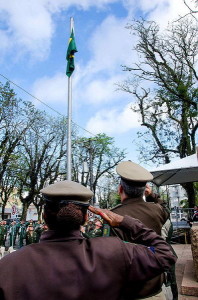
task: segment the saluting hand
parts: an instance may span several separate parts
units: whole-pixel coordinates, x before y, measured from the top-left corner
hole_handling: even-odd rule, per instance
[[[94,206],[89,206],[89,208],[88,209],[95,214],[100,215],[104,220],[108,222],[110,226],[115,227],[119,227],[121,222],[122,222],[123,218],[123,216],[116,214],[106,209],[102,209],[93,207]]]
[[[147,198],[152,192],[152,189],[151,188],[147,183],[146,186],[144,193]]]

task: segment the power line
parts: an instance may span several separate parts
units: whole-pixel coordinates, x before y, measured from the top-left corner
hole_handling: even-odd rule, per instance
[[[47,107],[49,108],[58,114],[62,116],[65,116],[63,115],[59,112],[54,109],[45,103],[41,100],[36,97],[27,91],[23,88],[18,85],[6,77],[2,74],[0,74],[0,75],[6,79],[8,81],[23,91],[35,99],[43,104]]]
[[[66,116],[62,114],[53,108],[51,107],[43,101],[38,98],[27,91],[23,88],[12,81],[2,74],[0,74],[0,76],[1,76],[6,79],[6,80],[14,85],[20,89],[24,92],[26,93],[33,98],[40,102],[47,107],[56,113],[62,116],[63,117],[64,117]],[[72,123],[79,127],[80,128],[93,136],[97,136],[96,135],[87,130],[76,123],[72,121]]]
[[[96,135],[87,130],[76,123],[72,121],[73,125],[74,124],[83,130],[95,137],[96,137]]]

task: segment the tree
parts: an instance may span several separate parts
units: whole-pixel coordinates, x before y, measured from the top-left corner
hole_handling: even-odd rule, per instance
[[[197,84],[198,76],[196,68],[198,49],[197,37],[198,33],[198,24],[195,19],[186,17],[181,20],[174,22],[162,33],[159,27],[155,22],[151,21],[138,20],[127,27],[136,35],[138,40],[135,49],[139,57],[139,61],[130,67],[124,65],[124,70],[131,73],[131,78],[119,85],[122,90],[132,94],[136,101],[131,109],[140,115],[141,125],[147,128],[145,132],[138,133],[138,137],[141,138],[140,150],[141,160],[162,163],[169,163],[173,157],[178,156],[182,158],[192,154],[196,152],[196,146],[195,137],[198,124],[197,121],[197,107],[198,89]],[[195,197],[193,183],[187,183],[183,185],[187,192],[190,207],[194,205]]]
[[[17,182],[16,178],[16,174],[18,166],[16,162],[17,162],[19,157],[18,148],[21,143],[23,137],[26,133],[28,129],[32,126],[33,122],[37,123],[36,115],[32,112],[34,112],[34,107],[31,103],[17,98],[16,95],[8,82],[4,85],[0,83],[0,191],[2,206],[2,215],[4,215],[4,209],[9,198],[13,193],[13,191]]]
[[[37,191],[39,191],[47,184],[51,184],[60,179],[65,178],[66,173],[65,170],[65,166],[63,169],[61,162],[66,155],[66,120],[63,116],[63,118],[50,118],[50,127],[54,133],[54,137],[49,146],[46,152],[46,154],[39,172],[39,176],[37,184]],[[44,202],[42,197],[40,193],[37,193],[34,198],[33,203],[37,209],[38,217],[39,221],[41,219],[41,215]],[[49,123],[49,119],[47,122]]]
[[[10,168],[10,163],[15,160],[15,152],[16,148],[20,143],[22,137],[31,124],[32,122],[31,112],[32,108],[30,102],[24,102],[21,100],[16,98],[14,91],[10,87],[9,83],[7,83],[3,86],[0,82],[0,185],[5,172],[7,168]]]
[[[33,124],[32,128],[28,130],[22,140],[19,150],[20,153],[18,173],[18,188],[20,199],[23,204],[22,219],[26,219],[27,209],[32,202],[37,207],[39,218],[40,216],[43,202],[40,196],[40,191],[44,186],[46,184],[51,184],[57,179],[60,174],[60,159],[66,154],[66,124],[65,120],[61,120],[47,116],[45,113],[39,111],[35,111],[39,118],[39,122]]]
[[[34,105],[27,101],[23,101],[17,98],[14,92],[8,83],[4,86],[0,84],[0,95],[1,99],[0,106],[0,174],[0,194],[3,210],[12,192],[17,190],[17,194],[23,206],[21,219],[26,219],[27,210],[32,202],[38,210],[38,218],[40,218],[43,204],[43,200],[40,194],[40,190],[47,184],[51,184],[55,181],[65,179],[66,175],[66,120],[65,118],[54,118],[47,115],[46,113],[36,109]],[[73,147],[72,159],[73,171],[73,180],[89,186],[96,194],[96,188],[99,181],[102,177],[113,174],[113,169],[119,161],[125,157],[125,152],[120,150],[114,146],[114,142],[112,138],[108,137],[104,134],[98,135],[94,138],[77,138],[76,133],[76,129],[73,125],[72,131]],[[89,165],[88,173],[83,173],[83,161]]]
[[[97,195],[99,203],[99,205],[101,208],[105,208],[109,209],[121,203],[120,197],[118,193],[119,178],[118,178],[117,174],[116,174],[112,172],[104,176],[99,182],[99,184],[97,190]]]
[[[125,151],[115,147],[113,138],[109,137],[104,134],[99,134],[92,138],[80,138],[75,142],[74,140],[73,146],[75,150],[72,161],[73,165],[73,180],[81,183],[86,186],[89,185],[95,196],[99,179],[106,175],[111,173],[116,165],[125,158]],[[88,167],[87,173],[83,172],[83,163],[87,163]]]
[[[4,172],[1,182],[0,195],[2,207],[2,216],[1,214],[2,219],[4,219],[5,213],[5,209],[6,205],[8,202],[10,198],[14,196],[14,194],[17,194],[17,192],[15,188],[16,186],[16,179],[15,172],[12,170],[7,169],[6,172]]]

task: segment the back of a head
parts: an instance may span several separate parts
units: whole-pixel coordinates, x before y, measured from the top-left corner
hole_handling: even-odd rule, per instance
[[[132,162],[133,161],[127,161],[119,163],[116,169],[117,173],[120,175],[121,179],[120,183],[126,195],[131,198],[135,198],[143,196],[143,195],[145,188],[147,182],[152,180],[153,178],[152,174],[144,168],[137,164]]]
[[[136,183],[129,181],[127,181],[121,178],[120,183],[121,187],[122,186],[125,193],[129,198],[133,198],[142,197],[144,193],[145,189],[145,184],[143,185],[139,185]]]
[[[89,201],[93,194],[89,189],[83,186],[78,183],[70,181],[60,181],[45,188],[41,190],[45,202],[44,211],[44,215],[45,221],[49,228],[58,231],[62,232],[74,230],[79,229],[85,222],[86,215],[87,209],[89,205]]]
[[[68,231],[75,230],[80,228],[80,226],[84,224],[86,220],[87,207],[70,203],[62,205],[58,205],[46,203],[44,207],[44,217],[45,221],[49,228],[50,229],[62,232],[63,231]]]

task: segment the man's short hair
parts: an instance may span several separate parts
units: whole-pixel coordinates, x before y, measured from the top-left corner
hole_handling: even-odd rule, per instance
[[[143,196],[145,190],[146,184],[147,183],[141,184],[136,183],[138,182],[133,182],[125,180],[122,178],[121,177],[120,185],[122,186],[125,193],[125,194],[131,198],[135,198]]]
[[[68,203],[61,206],[60,207],[58,203],[46,203],[44,207],[44,218],[50,230],[51,229],[61,231],[66,231],[75,230],[80,228],[80,226],[84,224],[86,220],[87,207],[85,206],[77,205],[73,203],[69,202]]]

